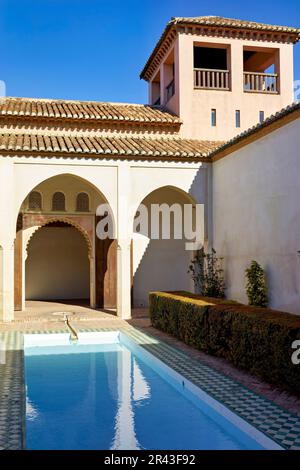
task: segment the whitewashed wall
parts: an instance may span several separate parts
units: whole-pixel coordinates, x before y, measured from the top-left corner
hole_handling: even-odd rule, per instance
[[[213,244],[219,254],[225,257],[226,280],[228,297],[245,302],[247,301],[245,290],[245,269],[254,258],[267,270],[270,290],[270,305],[275,308],[300,313],[300,258],[297,252],[300,248],[300,121],[299,119],[221,159],[213,164]]]
[[[126,319],[131,317],[131,262],[130,249],[133,232],[133,220],[135,212],[143,200],[153,191],[167,186],[182,192],[204,207],[205,231],[205,238],[209,238],[211,230],[210,206],[208,196],[211,188],[207,184],[207,176],[210,170],[206,163],[190,163],[155,161],[139,161],[86,159],[30,157],[0,157],[0,319],[11,321],[14,317],[14,241],[16,234],[16,223],[19,211],[28,194],[35,188],[44,186],[48,188],[44,195],[45,210],[50,211],[51,194],[55,191],[66,192],[67,212],[74,211],[77,191],[87,190],[91,197],[91,208],[93,212],[99,201],[105,199],[110,205],[116,225],[116,237],[118,241],[117,262],[117,311],[119,316]],[[143,271],[139,270],[138,278],[137,303],[146,302],[149,290],[153,289],[180,288],[187,288],[186,261],[180,262],[182,246],[173,244],[172,248],[176,253],[172,263],[168,264],[169,269],[159,278],[160,282],[154,286],[152,282],[155,275],[154,267],[158,264],[151,261],[151,267],[145,262]],[[155,250],[155,255],[162,260],[160,253],[165,255],[161,265],[165,267],[171,246],[169,244],[163,249]],[[137,271],[141,260],[137,251],[135,270]],[[93,190],[99,193],[97,198],[92,198]],[[75,177],[76,183],[69,181],[71,176]],[[168,284],[164,283],[168,278]]]
[[[76,228],[70,227],[43,227],[34,234],[30,242],[26,264],[26,296],[28,300],[46,300],[69,299],[88,299],[90,292],[90,268],[88,256],[88,246],[83,236]]]

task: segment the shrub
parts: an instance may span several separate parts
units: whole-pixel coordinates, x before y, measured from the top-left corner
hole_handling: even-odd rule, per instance
[[[250,267],[246,269],[246,275],[247,281],[246,288],[249,304],[253,306],[268,307],[268,293],[266,279],[264,270],[254,259],[251,263]]]
[[[231,362],[235,366],[248,371],[271,383],[284,387],[292,392],[300,394],[300,366],[293,365],[291,358],[293,353],[292,344],[294,340],[300,339],[300,317],[286,313],[263,308],[247,306],[236,302],[199,296],[183,292],[151,292],[150,297],[150,318],[153,326],[172,335],[190,345],[209,354],[224,358]]]
[[[196,254],[189,267],[188,273],[190,273],[195,285],[195,289],[200,295],[218,298],[223,298],[225,294],[224,273],[221,264],[223,258],[217,257],[216,252],[212,247],[211,253],[205,253],[204,248],[201,248]]]

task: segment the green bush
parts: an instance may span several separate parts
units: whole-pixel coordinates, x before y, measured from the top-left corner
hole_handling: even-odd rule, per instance
[[[246,269],[246,276],[247,280],[246,287],[247,296],[248,296],[249,305],[253,306],[268,307],[268,292],[265,273],[263,268],[259,264],[256,260],[252,260],[250,267]]]
[[[235,366],[248,371],[271,383],[284,387],[292,392],[300,394],[300,366],[293,365],[291,358],[293,352],[292,345],[293,341],[300,338],[300,317],[286,313],[264,308],[247,306],[236,302],[197,296],[197,295],[184,292],[151,292],[150,297],[150,314],[152,325],[161,330],[206,353],[227,359]]]
[[[188,272],[194,281],[195,289],[200,295],[205,296],[219,298],[225,298],[224,270],[222,268],[222,264],[223,258],[217,256],[216,252],[212,247],[211,253],[205,253],[203,246],[201,249],[197,251],[189,266]]]

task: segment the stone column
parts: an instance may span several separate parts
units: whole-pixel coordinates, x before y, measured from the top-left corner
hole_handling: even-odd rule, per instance
[[[12,243],[1,246],[0,251],[0,320],[5,321],[10,321],[14,319],[14,241],[10,242]]]
[[[14,241],[16,234],[16,223],[14,211],[14,185],[13,162],[9,157],[0,158],[0,319],[4,321],[11,321],[14,317]]]
[[[117,240],[118,244],[117,249],[117,315],[123,319],[131,319],[131,236],[132,232],[131,221],[129,210],[129,201],[131,185],[130,184],[130,166],[128,162],[122,162],[118,168],[118,200],[117,223]]]

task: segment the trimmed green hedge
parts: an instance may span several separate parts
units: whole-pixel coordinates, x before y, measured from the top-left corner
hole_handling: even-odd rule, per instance
[[[264,308],[247,306],[236,302],[197,296],[186,292],[151,292],[150,296],[150,314],[152,325],[156,328],[167,333],[200,350],[212,355],[225,358],[237,367],[244,369],[260,377],[269,382],[286,388],[300,395],[300,365],[294,365],[290,359],[294,351],[291,347],[293,341],[300,338],[300,317],[287,313]]]

